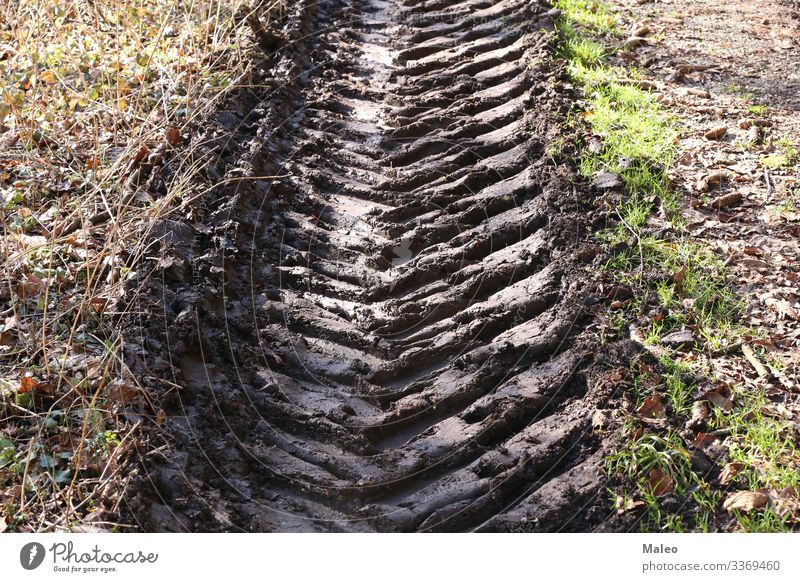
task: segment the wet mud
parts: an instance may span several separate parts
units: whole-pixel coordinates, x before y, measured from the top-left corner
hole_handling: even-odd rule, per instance
[[[589,329],[588,306],[593,300],[590,204],[571,168],[555,163],[548,149],[557,142],[572,96],[554,55],[548,9],[528,0],[354,0],[350,2],[299,2],[280,24],[288,42],[254,66],[253,88],[241,91],[202,130],[191,153],[198,170],[197,198],[186,219],[159,224],[151,274],[136,295],[138,333],[128,341],[128,360],[150,386],[165,414],[156,430],[167,436],[160,457],[150,456],[136,476],[129,502],[130,518],[149,531],[591,531],[607,518],[602,434],[591,426],[597,411],[611,406],[614,388],[602,379],[619,355],[598,346]]]

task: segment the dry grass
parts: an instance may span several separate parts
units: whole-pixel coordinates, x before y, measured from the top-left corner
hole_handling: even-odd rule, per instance
[[[54,530],[103,519],[104,511],[115,510],[125,485],[120,468],[136,440],[135,428],[123,412],[131,405],[150,412],[146,396],[121,361],[122,339],[114,325],[114,308],[130,271],[142,250],[133,234],[187,202],[180,186],[192,170],[191,163],[168,184],[152,190],[143,178],[157,176],[159,164],[186,146],[191,126],[203,118],[233,88],[246,83],[252,35],[240,17],[255,9],[239,0],[208,1],[154,0],[8,0],[0,8],[0,262],[0,531]],[[278,1],[256,8],[260,14],[283,9]]]

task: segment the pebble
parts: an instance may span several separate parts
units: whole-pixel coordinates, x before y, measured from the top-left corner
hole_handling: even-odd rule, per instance
[[[622,187],[623,183],[619,175],[611,172],[602,171],[595,174],[593,182],[593,187],[600,191],[617,189]]]
[[[647,40],[644,38],[636,36],[632,36],[624,43],[624,48],[631,49],[639,47],[647,43]]]
[[[684,330],[678,331],[666,335],[661,338],[661,344],[677,347],[687,344],[693,344],[695,340],[693,332],[690,330]]]

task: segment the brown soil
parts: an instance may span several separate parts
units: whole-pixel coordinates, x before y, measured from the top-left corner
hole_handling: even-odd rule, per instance
[[[301,2],[282,25],[289,42],[254,68],[254,83],[266,89],[240,92],[194,142],[194,161],[202,168],[188,220],[163,225],[152,277],[137,298],[143,335],[128,342],[129,361],[156,393],[165,413],[157,417],[170,439],[164,459],[149,462],[133,487],[130,512],[145,530],[238,531],[587,531],[604,520],[609,509],[600,465],[604,446],[591,421],[598,408],[612,407],[613,383],[602,381],[608,369],[628,363],[627,343],[600,354],[583,327],[585,304],[594,302],[590,261],[600,261],[588,243],[591,213],[570,168],[555,164],[546,149],[560,131],[571,100],[545,31],[554,28],[545,8],[525,0],[357,0],[353,2]]]

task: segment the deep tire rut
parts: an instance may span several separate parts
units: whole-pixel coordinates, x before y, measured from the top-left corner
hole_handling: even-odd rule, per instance
[[[165,335],[182,390],[171,404],[174,455],[150,470],[143,482],[152,488],[132,505],[144,529],[283,531],[428,531],[587,530],[599,519],[595,506],[605,504],[599,461],[601,444],[591,429],[592,414],[610,398],[590,371],[597,354],[583,335],[587,274],[577,257],[584,242],[585,218],[568,169],[557,167],[546,151],[566,113],[566,97],[545,65],[552,52],[542,28],[553,29],[543,9],[525,0],[358,0],[348,3],[302,3],[286,25],[294,45],[273,66],[273,89],[241,105],[235,139],[247,144],[230,153],[218,178],[252,176],[218,190],[201,219],[206,226],[188,244],[167,246],[195,267],[190,277],[169,272],[162,307],[174,316]]]

